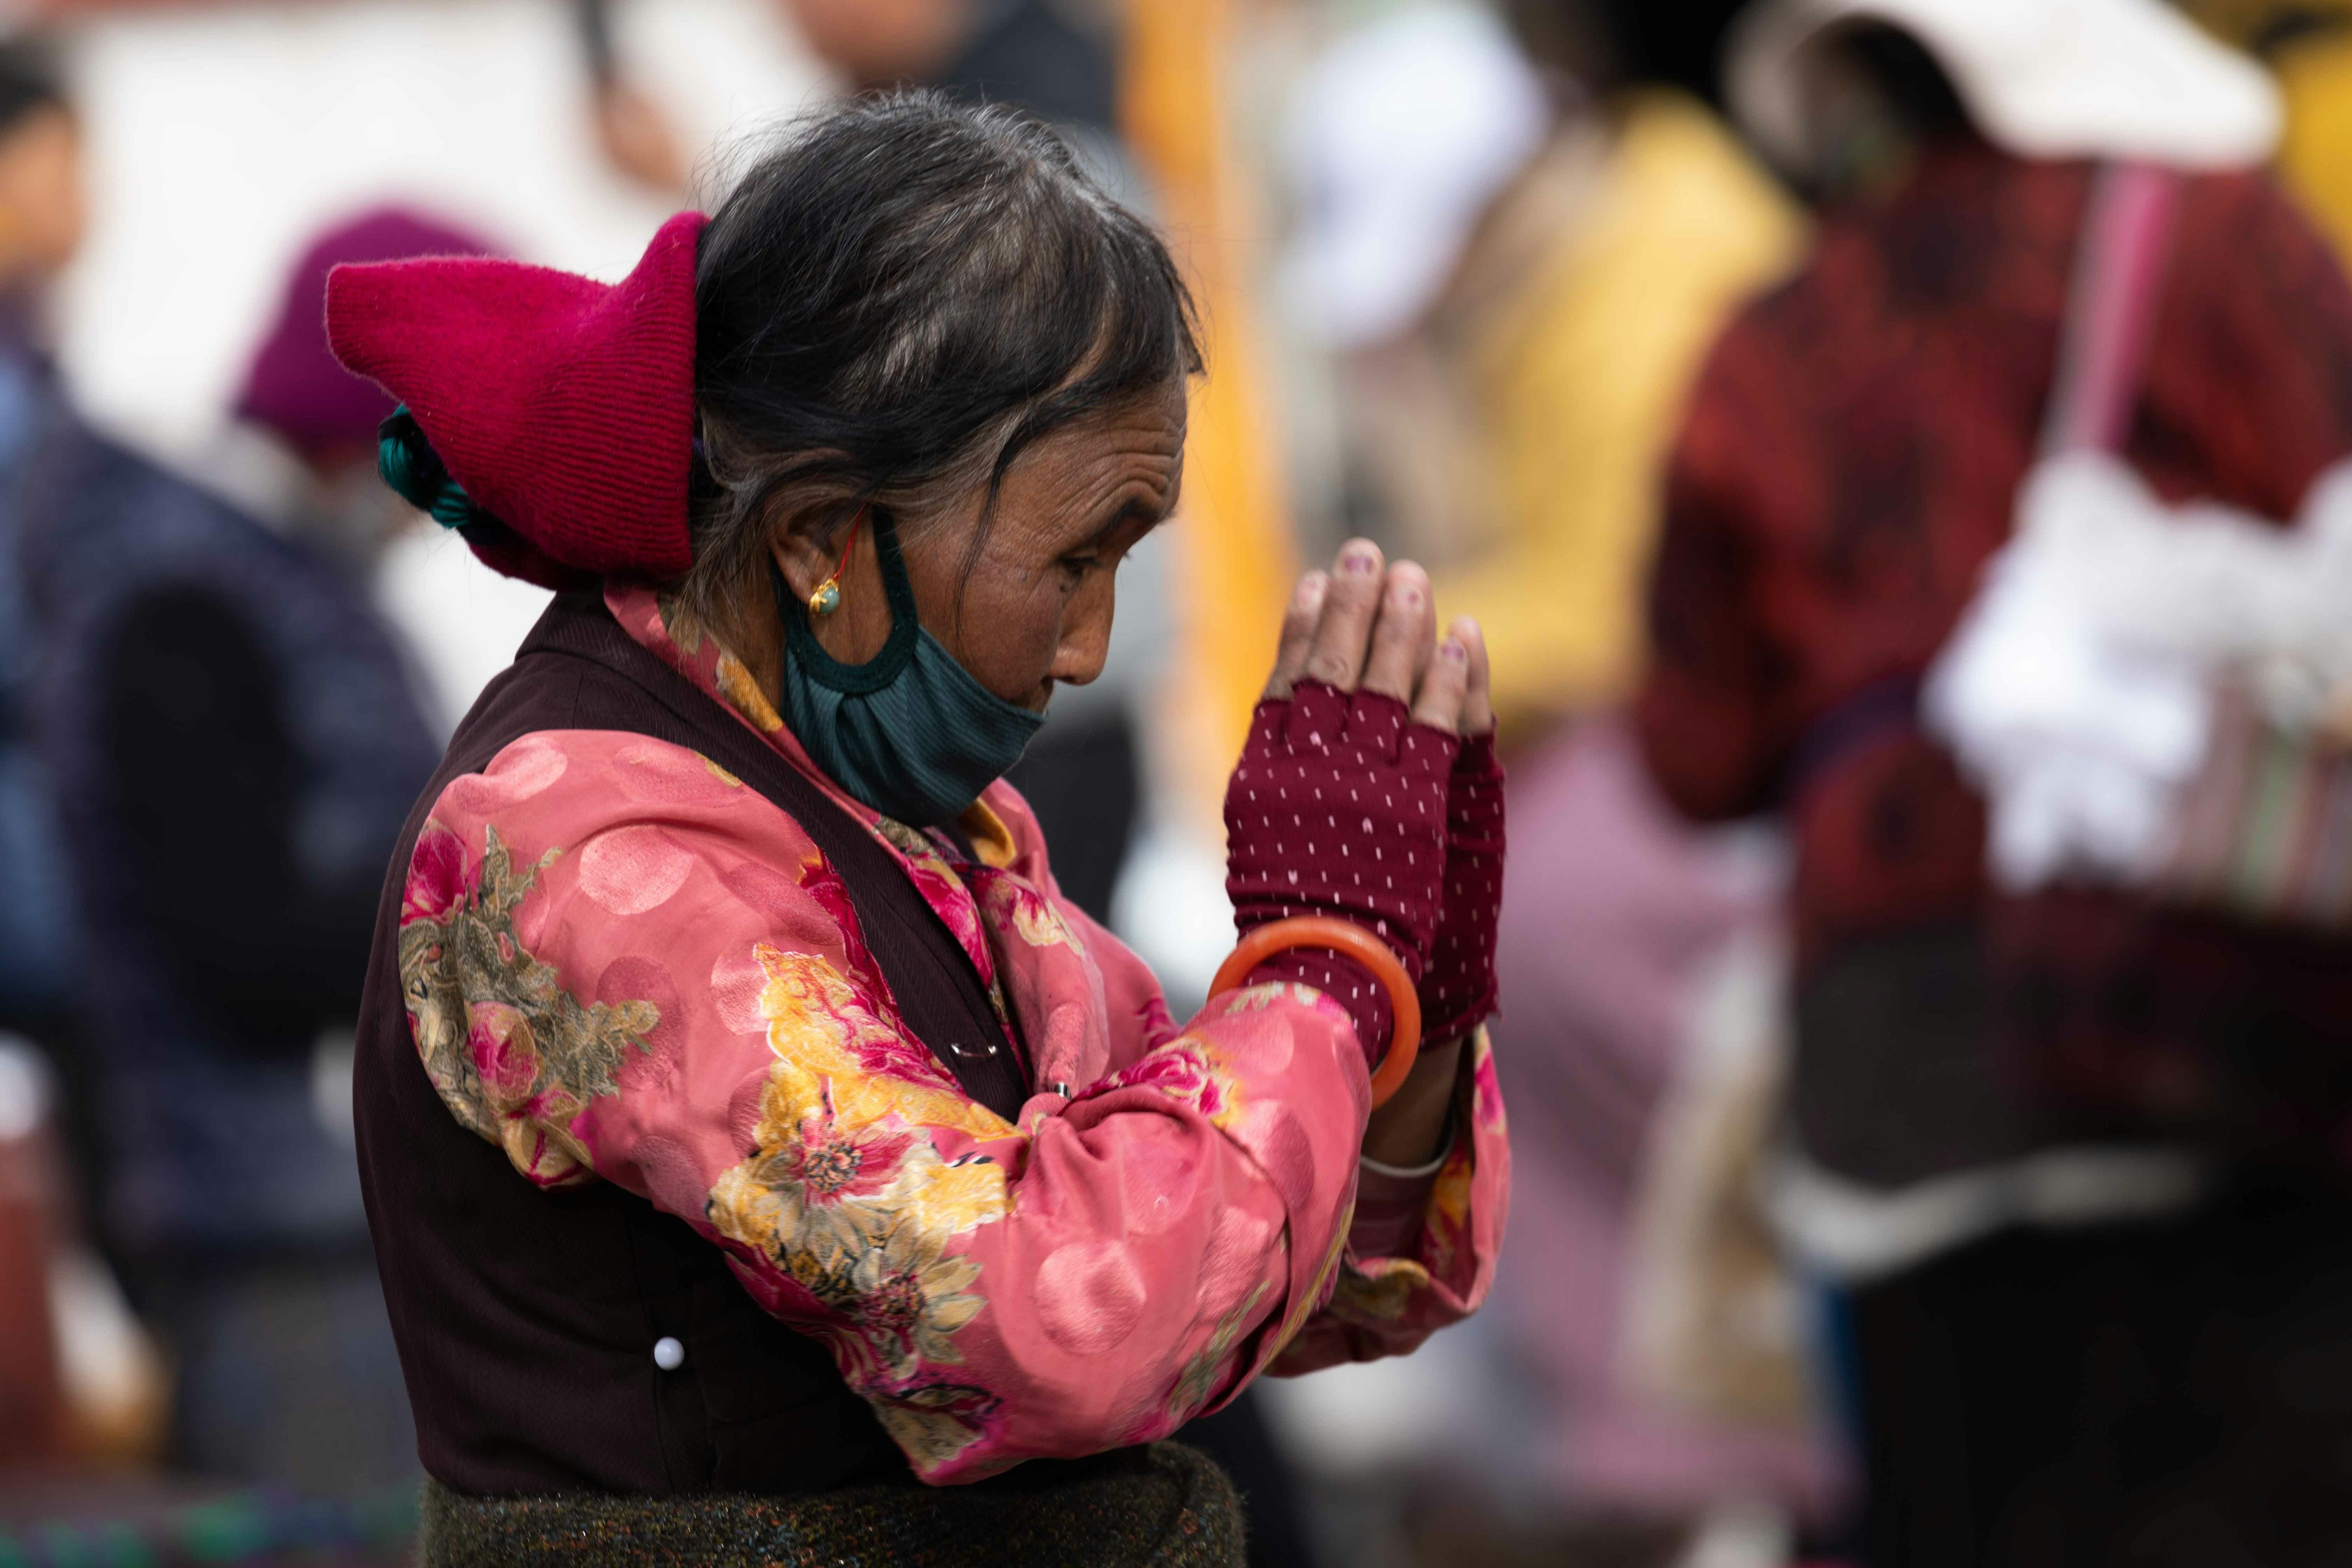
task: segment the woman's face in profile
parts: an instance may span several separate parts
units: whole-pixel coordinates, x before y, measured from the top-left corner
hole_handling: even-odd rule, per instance
[[[1172,511],[1178,496],[1185,427],[1185,388],[1177,383],[1162,392],[1063,427],[1025,447],[1007,471],[976,560],[971,552],[986,497],[977,492],[958,501],[946,514],[905,531],[904,552],[922,624],[982,685],[1007,701],[1043,710],[1056,683],[1086,684],[1102,670],[1113,616],[1115,571],[1128,552]],[[841,611],[815,623],[820,642],[834,658],[857,664],[877,654],[890,627],[868,531],[861,531],[845,583]]]

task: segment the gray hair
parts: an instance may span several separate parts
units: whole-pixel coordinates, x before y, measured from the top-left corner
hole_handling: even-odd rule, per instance
[[[1024,448],[1055,429],[1171,385],[1202,368],[1192,300],[1166,248],[1147,226],[1105,194],[1051,129],[1008,108],[967,108],[929,91],[872,96],[815,116],[750,168],[703,232],[698,257],[697,390],[702,453],[691,523],[695,561],[679,588],[689,611],[718,625],[766,555],[777,501],[831,509],[836,529],[863,507],[879,506],[918,528],[976,489],[987,498],[964,569],[977,560],[1005,470]]]

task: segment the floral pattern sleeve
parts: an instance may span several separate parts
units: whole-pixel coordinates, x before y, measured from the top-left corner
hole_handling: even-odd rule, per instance
[[[1342,1363],[1409,1353],[1435,1331],[1469,1316],[1483,1304],[1492,1282],[1508,1206],[1510,1159],[1503,1100],[1486,1032],[1479,1029],[1464,1055],[1452,1149],[1433,1179],[1423,1221],[1402,1256],[1384,1256],[1359,1247],[1360,1238],[1342,1228],[1319,1273],[1319,1286],[1306,1315],[1267,1346],[1261,1368],[1271,1376],[1297,1375]],[[1130,1021],[1131,1050],[1141,1051],[1176,1029],[1168,1020],[1157,981],[1142,963],[1072,906],[1064,912],[1104,953],[1102,963],[1115,1016]],[[1035,832],[1020,804],[993,795],[1002,816],[1022,824],[1016,837],[1027,845]],[[1032,851],[1044,881],[1041,852]]]
[[[1467,1317],[1483,1303],[1492,1281],[1509,1201],[1509,1154],[1502,1100],[1487,1035],[1482,1026],[1470,1041],[1457,1093],[1454,1144],[1433,1182],[1418,1233],[1398,1256],[1383,1256],[1360,1250],[1353,1235],[1341,1257],[1328,1302],[1282,1350],[1266,1369],[1274,1375],[1295,1375],[1337,1363],[1408,1353],[1436,1330]]]
[[[1285,984],[1232,994],[1178,1029],[1138,962],[1058,900],[1038,857],[1011,846],[1035,832],[1007,790],[1005,851],[959,871],[902,827],[886,837],[1019,1023],[1037,1082],[1072,1088],[1032,1096],[1011,1121],[979,1105],[904,1027],[837,875],[788,816],[693,751],[629,733],[565,731],[528,735],[443,793],[416,844],[405,887],[398,952],[406,1004],[421,1062],[453,1114],[547,1189],[606,1179],[688,1220],[716,1245],[766,1310],[821,1341],[927,1480],[969,1481],[1030,1457],[1075,1455],[1159,1437],[1233,1394],[1296,1338],[1303,1350],[1340,1331],[1351,1354],[1403,1343],[1483,1289],[1485,1231],[1432,1221],[1420,1258],[1376,1272],[1408,1280],[1358,1308],[1343,1248],[1369,1089],[1346,1016],[1315,992]],[[1488,1145],[1474,1137],[1454,1210],[1472,1214]]]
[[[1255,1370],[1276,1376],[1297,1375],[1339,1363],[1409,1353],[1437,1330],[1467,1318],[1483,1305],[1492,1284],[1508,1208],[1511,1164],[1505,1109],[1487,1032],[1481,1026],[1463,1054],[1451,1146],[1429,1186],[1427,1203],[1405,1246],[1394,1256],[1366,1245],[1362,1233],[1342,1226],[1322,1261],[1314,1295],[1297,1303],[1288,1324],[1265,1344]],[[1060,899],[1046,864],[1042,835],[1017,794],[1001,784],[989,793],[989,821],[1002,824],[1006,864],[1054,900],[1065,919],[1099,956],[1119,1061],[1142,1054],[1178,1032],[1167,1011],[1160,985],[1147,965],[1074,905]]]

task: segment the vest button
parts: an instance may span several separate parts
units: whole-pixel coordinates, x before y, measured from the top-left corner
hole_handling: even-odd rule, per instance
[[[683,1365],[686,1356],[685,1346],[677,1337],[664,1336],[656,1341],[653,1348],[653,1359],[659,1369],[666,1372],[675,1371]]]

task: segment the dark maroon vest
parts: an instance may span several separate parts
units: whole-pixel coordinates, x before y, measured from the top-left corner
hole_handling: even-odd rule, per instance
[[[494,1146],[460,1127],[432,1087],[413,1047],[397,972],[397,922],[406,865],[425,816],[450,780],[480,770],[514,738],[541,730],[592,729],[637,732],[695,749],[768,796],[808,832],[846,882],[867,943],[907,1023],[979,1100],[1011,1120],[1028,1091],[1018,1052],[944,1049],[1004,1039],[975,967],[884,847],[718,703],[628,637],[593,595],[562,595],[466,719],[405,826],[383,899],[359,1026],[354,1088],[361,1175],[425,1470],[447,1486],[476,1495],[590,1489],[647,1495],[719,1490],[794,1494],[908,1475],[904,1459],[818,1344],[768,1318],[724,1267],[719,1251],[679,1220],[605,1182],[553,1194],[532,1187]],[[654,1346],[666,1338],[685,1347],[674,1371],[656,1365]]]

